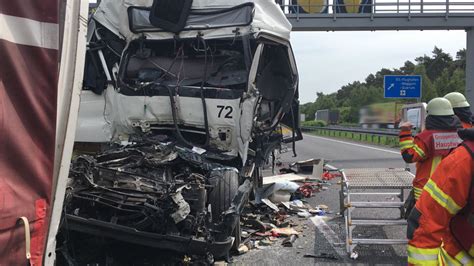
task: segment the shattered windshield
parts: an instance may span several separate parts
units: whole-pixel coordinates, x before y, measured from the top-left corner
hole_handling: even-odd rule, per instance
[[[192,39],[192,40],[177,42],[170,41],[162,42],[151,42],[139,41],[132,43],[127,53],[125,62],[122,65],[122,87],[137,91],[147,86],[152,83],[158,83],[177,86],[200,86],[223,87],[241,90],[245,89],[247,81],[248,71],[241,42],[236,41]]]

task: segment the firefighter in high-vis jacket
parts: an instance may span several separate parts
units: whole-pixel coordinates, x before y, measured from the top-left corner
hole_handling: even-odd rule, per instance
[[[419,198],[424,186],[442,159],[447,156],[451,149],[457,146],[461,141],[456,133],[457,129],[462,127],[459,119],[455,116],[450,103],[446,98],[434,98],[427,104],[427,116],[425,122],[425,129],[413,138],[411,130],[412,126],[408,121],[400,124],[399,142],[402,156],[405,162],[410,163],[416,163],[416,174],[413,183],[413,191],[415,200]]]
[[[470,105],[466,99],[464,95],[458,92],[452,92],[447,94],[443,97],[449,100],[453,108],[453,110],[455,114],[461,121],[463,128],[472,128],[472,113],[470,109]]]
[[[417,202],[408,219],[408,225],[407,236],[409,240],[408,249],[408,262],[412,265],[474,265],[474,134],[474,129],[464,129],[458,132],[464,141],[443,160],[425,186],[420,198]]]

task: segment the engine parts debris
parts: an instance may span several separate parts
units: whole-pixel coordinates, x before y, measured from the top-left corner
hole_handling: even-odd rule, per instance
[[[206,254],[210,252],[211,256],[222,257],[226,255],[232,245],[232,235],[242,209],[252,186],[248,180],[238,187],[239,175],[237,169],[216,163],[191,150],[177,145],[171,139],[164,142],[145,137],[125,147],[119,146],[95,155],[79,155],[72,163],[64,208],[66,221],[61,229],[63,233],[69,235],[64,247],[65,251],[72,248],[68,245],[75,242],[74,231],[101,237],[163,249],[194,254]],[[234,190],[227,190],[225,194],[219,192],[224,188],[223,183],[227,187],[232,186]],[[189,248],[183,250],[184,242]]]

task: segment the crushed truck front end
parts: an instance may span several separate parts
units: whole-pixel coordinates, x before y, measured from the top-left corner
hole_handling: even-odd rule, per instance
[[[100,241],[102,247],[114,246],[116,242],[174,251],[183,254],[205,255],[209,258],[226,256],[231,248],[240,244],[239,214],[248,200],[251,190],[261,182],[261,168],[273,150],[284,142],[293,142],[300,139],[298,103],[298,74],[289,39],[291,27],[281,11],[272,1],[194,1],[186,12],[177,12],[176,17],[185,16],[186,20],[178,32],[170,32],[156,26],[156,20],[163,19],[154,8],[167,1],[122,1],[102,0],[89,25],[89,46],[83,94],[77,132],[76,155],[71,168],[64,209],[64,221],[58,243],[66,261],[81,248],[81,254],[90,254]],[[80,263],[100,262],[103,256],[92,257],[83,255],[73,259]],[[282,125],[292,134],[283,134]]]

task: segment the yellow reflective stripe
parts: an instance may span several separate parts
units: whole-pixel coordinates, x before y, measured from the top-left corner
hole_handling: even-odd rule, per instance
[[[415,151],[416,152],[418,153],[420,157],[425,158],[425,154],[423,150],[416,145],[414,145],[413,148]]]
[[[408,140],[404,141],[400,141],[399,144],[401,151],[403,151],[407,149],[412,148],[414,146],[413,141],[414,140]]]
[[[439,249],[438,247],[434,248],[418,248],[414,246],[409,244],[407,248],[407,251],[410,253],[422,254],[429,255],[438,255],[439,253]]]
[[[430,177],[432,176],[437,167],[441,161],[442,160],[442,156],[435,156],[432,160],[431,170],[430,173]]]
[[[418,187],[413,187],[415,199],[418,200],[421,195],[421,194],[423,190],[424,189],[416,188]]]
[[[435,260],[430,259],[428,260],[422,258],[420,259],[413,257],[409,255],[408,258],[408,262],[409,264],[418,265],[424,265],[428,266],[433,265],[439,265],[438,258],[438,256],[437,255]]]
[[[444,265],[455,266],[462,265],[461,263],[454,258],[449,255],[444,248],[441,248],[440,254],[440,258],[443,266]]]
[[[442,263],[440,264],[443,265],[451,266],[455,266],[462,265],[458,262],[443,250],[441,252],[440,258]]]
[[[414,145],[412,144],[406,144],[402,146],[400,146],[400,149],[402,152],[408,149],[410,149],[414,147]]]
[[[425,186],[424,185],[424,190],[427,191],[436,202],[447,210],[450,214],[455,215],[461,208],[450,196],[445,193],[439,188],[435,182],[430,179],[429,179]]]
[[[438,265],[439,248],[430,248],[432,249],[424,248],[417,248],[413,246],[409,245],[408,245],[407,249],[408,257],[408,262],[412,264],[420,265]]]
[[[418,146],[415,144],[414,144],[413,140],[408,140],[404,141],[400,141],[399,143],[400,149],[402,152],[408,149],[413,148],[414,150],[420,157],[425,158],[425,154],[423,150]]]
[[[474,265],[474,258],[472,258],[464,251],[460,251],[455,257],[455,259],[461,263],[463,265],[467,265],[471,266]]]

